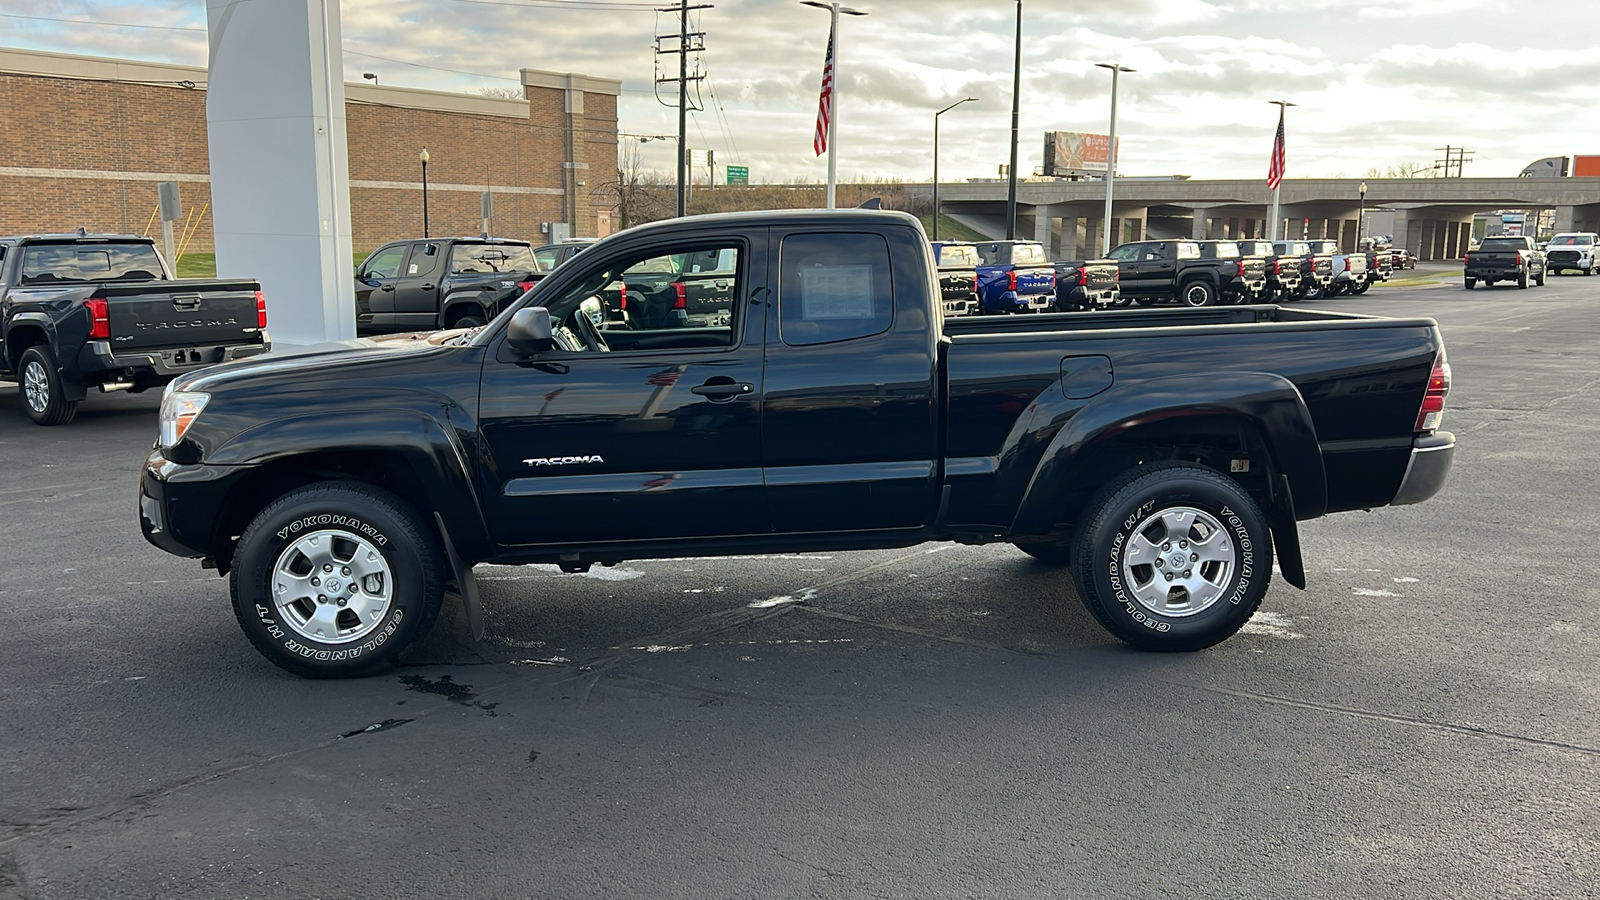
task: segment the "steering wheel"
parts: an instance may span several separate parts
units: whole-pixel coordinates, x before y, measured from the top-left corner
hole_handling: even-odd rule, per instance
[[[573,312],[569,319],[572,324],[572,330],[576,332],[588,351],[593,352],[610,352],[610,348],[604,336],[596,326],[589,316],[580,309]]]

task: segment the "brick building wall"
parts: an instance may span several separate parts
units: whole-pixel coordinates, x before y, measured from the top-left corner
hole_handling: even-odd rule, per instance
[[[429,150],[428,199],[430,232],[439,236],[480,232],[481,193],[493,194],[493,233],[543,243],[541,223],[570,221],[574,236],[596,236],[609,229],[605,202],[588,197],[606,178],[569,186],[568,171],[615,172],[618,81],[524,69],[527,102],[359,84],[345,86],[353,241],[358,252],[422,232],[421,149]],[[0,234],[87,230],[160,235],[160,223],[154,219],[159,181],[178,180],[186,219],[177,223],[179,243],[194,253],[212,251],[204,82],[205,69],[0,49]],[[545,86],[559,82],[581,85],[583,115],[568,116],[568,89]],[[568,167],[569,129],[578,130],[581,166]],[[569,190],[584,193],[575,204]]]

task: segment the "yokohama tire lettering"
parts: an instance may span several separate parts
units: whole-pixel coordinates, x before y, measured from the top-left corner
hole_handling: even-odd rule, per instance
[[[277,532],[277,537],[285,539],[304,530],[322,526],[335,526],[349,529],[372,539],[380,546],[385,546],[388,542],[388,538],[371,525],[351,517],[335,514],[319,514],[307,516],[292,522]]]

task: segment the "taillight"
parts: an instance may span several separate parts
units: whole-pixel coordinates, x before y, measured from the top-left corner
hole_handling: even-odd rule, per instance
[[[685,283],[681,282],[675,282],[670,285],[675,294],[672,309],[686,309],[687,305],[687,287]]]
[[[1013,292],[1017,290],[1018,286],[1018,279],[1016,271],[1014,269],[1008,272],[1008,290]]]
[[[1241,259],[1236,261],[1237,263],[1237,276],[1241,278],[1245,277],[1246,269],[1245,261]]]
[[[1276,275],[1280,275],[1282,271],[1282,263],[1281,259],[1273,259],[1273,267],[1272,274]]]
[[[266,303],[264,297],[264,292],[257,290],[255,294],[257,317],[257,329],[265,329],[267,326],[267,316]]]
[[[85,301],[85,306],[89,313],[91,325],[88,337],[94,339],[110,339],[108,304],[106,299],[96,297]]]
[[[1433,432],[1439,428],[1447,395],[1451,385],[1451,371],[1445,351],[1442,347],[1437,354],[1414,430],[1418,432]]]
[[[535,282],[531,281],[522,281],[517,282],[517,286],[522,293],[526,293],[535,286]]]

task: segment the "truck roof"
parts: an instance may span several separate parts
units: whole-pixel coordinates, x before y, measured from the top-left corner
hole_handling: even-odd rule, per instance
[[[749,211],[708,214],[669,219],[637,226],[617,234],[644,235],[657,231],[677,231],[687,225],[712,227],[723,224],[736,226],[748,224],[779,225],[795,224],[823,228],[838,227],[842,228],[861,227],[873,224],[922,227],[920,222],[910,214],[898,211],[851,208],[847,209],[797,209]]]
[[[87,241],[91,242],[114,241],[132,241],[153,243],[153,239],[142,235],[103,233],[85,233],[71,232],[0,236],[0,241],[13,242],[44,241]]]

